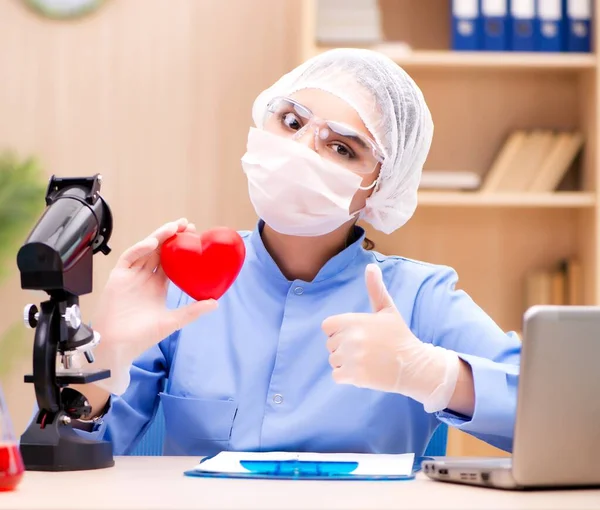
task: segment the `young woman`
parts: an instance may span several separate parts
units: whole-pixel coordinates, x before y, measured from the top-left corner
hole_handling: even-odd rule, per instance
[[[253,122],[241,166],[248,180],[249,196],[260,219],[253,231],[242,232],[247,256],[236,282],[219,301],[196,302],[170,283],[159,265],[159,247],[176,232],[195,228],[184,219],[164,225],[121,255],[103,293],[92,325],[103,336],[97,351],[97,363],[111,369],[112,379],[79,388],[93,404],[93,414],[77,426],[113,442],[115,454],[126,454],[135,446],[161,402],[166,422],[165,455],[210,455],[222,450],[254,451],[277,450],[331,452],[422,453],[438,423],[445,422],[504,450],[511,450],[521,345],[516,335],[504,333],[463,291],[454,290],[458,275],[450,268],[383,254],[370,249],[359,219],[388,234],[403,226],[415,211],[418,182],[433,137],[433,123],[420,89],[400,67],[375,51],[338,49],[317,56],[286,75],[258,96],[253,106]]]

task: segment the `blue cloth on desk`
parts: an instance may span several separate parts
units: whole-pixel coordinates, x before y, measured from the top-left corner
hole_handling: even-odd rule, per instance
[[[95,432],[80,432],[112,440],[116,455],[128,454],[135,446],[162,401],[166,428],[163,454],[205,456],[227,449],[241,451],[295,451],[389,453],[413,452],[421,456],[439,421],[467,432],[505,450],[511,451],[521,346],[517,335],[503,332],[465,292],[454,288],[458,276],[453,269],[363,249],[364,230],[359,230],[359,239],[325,264],[313,282],[286,280],[262,243],[259,223],[254,231],[241,233],[247,250],[244,266],[236,282],[221,299],[219,309],[168,337],[136,360],[131,371],[131,384],[125,395],[112,397],[110,409]],[[364,279],[365,266],[374,261],[382,268],[384,280],[402,315],[418,338],[456,351],[473,370],[476,404],[471,419],[448,412],[428,414],[419,403],[405,396],[336,384],[332,379],[321,323],[330,314],[371,311]],[[187,304],[191,299],[171,284],[168,295],[169,308]]]

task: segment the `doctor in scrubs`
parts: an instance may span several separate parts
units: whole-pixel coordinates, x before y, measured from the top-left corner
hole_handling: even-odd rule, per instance
[[[96,354],[98,364],[112,370],[112,378],[78,388],[92,403],[93,413],[77,423],[81,433],[111,440],[118,456],[132,451],[162,403],[166,424],[164,455],[211,455],[223,450],[382,453],[423,452],[437,426],[443,422],[509,452],[512,447],[521,342],[513,333],[505,333],[465,292],[455,289],[458,274],[449,267],[377,253],[356,221],[361,220],[387,235],[402,227],[415,211],[420,175],[432,141],[433,123],[421,91],[409,76],[391,60],[370,50],[336,49],[312,58],[280,79],[257,97],[241,167],[247,179],[250,199],[260,219],[252,231],[240,232],[246,247],[246,259],[237,280],[219,300],[196,302],[167,280],[158,260],[160,245],[177,232],[195,229],[184,219],[165,224],[120,255],[103,292],[92,325],[103,336]]]

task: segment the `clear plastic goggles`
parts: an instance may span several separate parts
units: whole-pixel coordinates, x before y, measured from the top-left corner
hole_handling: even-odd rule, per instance
[[[315,149],[322,157],[342,166],[355,173],[363,175],[372,173],[376,168],[378,164],[384,161],[383,154],[372,139],[349,126],[340,122],[324,120],[317,117],[306,107],[289,98],[283,97],[277,97],[268,104],[263,124],[264,129],[274,134],[297,140],[302,137],[310,130],[314,136]]]

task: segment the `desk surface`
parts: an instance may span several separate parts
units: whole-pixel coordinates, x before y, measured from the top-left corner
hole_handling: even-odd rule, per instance
[[[431,481],[421,474],[413,481],[354,482],[282,481],[235,479],[210,479],[186,477],[182,473],[197,463],[198,459],[187,457],[116,457],[114,467],[101,470],[60,473],[28,472],[15,492],[0,493],[0,509],[42,509],[47,510],[92,509],[255,509],[371,509],[420,508],[467,509],[473,508],[516,509],[600,509],[600,490],[568,491],[516,492],[465,486]]]

